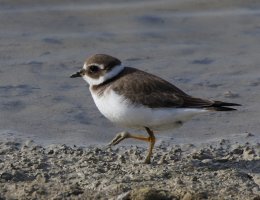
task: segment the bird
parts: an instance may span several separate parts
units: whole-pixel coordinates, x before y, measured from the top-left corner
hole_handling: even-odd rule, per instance
[[[109,144],[110,147],[116,145],[127,138],[131,138],[148,142],[149,145],[147,154],[144,161],[147,164],[151,163],[152,152],[156,141],[155,132],[162,130],[173,129],[181,126],[195,115],[215,111],[233,111],[237,110],[232,106],[241,106],[240,104],[204,99],[191,96],[169,82],[159,77],[136,68],[125,66],[118,58],[105,54],[95,54],[86,59],[82,69],[69,77],[73,78],[82,77],[89,85],[89,89],[95,104],[100,112],[111,122],[123,127],[137,129],[142,129],[146,130],[148,137],[142,135],[134,134],[124,131],[117,134]]]

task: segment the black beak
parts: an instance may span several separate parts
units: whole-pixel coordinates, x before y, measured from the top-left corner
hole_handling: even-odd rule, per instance
[[[71,75],[70,78],[75,78],[83,76],[81,75],[82,73],[80,70],[79,72],[75,72],[77,73]]]

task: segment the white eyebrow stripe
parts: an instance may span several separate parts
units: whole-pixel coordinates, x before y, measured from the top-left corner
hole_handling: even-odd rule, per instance
[[[86,75],[83,76],[83,78],[90,86],[93,85],[98,85],[106,81],[107,80],[112,78],[118,74],[124,69],[124,65],[120,64],[121,65],[116,65],[113,69],[105,74],[106,75],[101,76],[97,79],[92,78]]]
[[[94,65],[99,67],[100,69],[104,69],[104,65],[102,64],[94,63],[92,63],[85,66],[88,67]]]

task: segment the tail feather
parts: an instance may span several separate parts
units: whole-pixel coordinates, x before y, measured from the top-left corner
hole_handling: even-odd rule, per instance
[[[218,107],[233,106],[242,106],[240,104],[232,103],[225,102],[219,101],[214,101],[214,103],[210,106],[214,107]]]
[[[238,109],[227,107],[207,107],[206,110],[215,111],[234,111]]]
[[[217,111],[234,111],[237,109],[233,108],[229,108],[231,107],[236,106],[241,106],[241,105],[236,103],[232,103],[220,101],[207,100],[205,99],[197,98],[190,96],[183,96],[182,99],[183,100],[182,107],[189,108],[200,108],[208,110]]]
[[[210,106],[206,108],[207,110],[218,111],[234,111],[238,109],[228,107],[231,106],[241,106],[240,104],[232,103],[218,101],[214,101],[214,103]]]

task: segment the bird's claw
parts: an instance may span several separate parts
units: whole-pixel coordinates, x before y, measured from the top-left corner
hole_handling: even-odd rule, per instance
[[[110,147],[116,145],[122,141],[123,140],[129,137],[130,134],[127,132],[121,132],[117,134],[114,138],[108,145]]]

